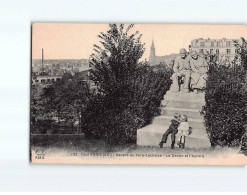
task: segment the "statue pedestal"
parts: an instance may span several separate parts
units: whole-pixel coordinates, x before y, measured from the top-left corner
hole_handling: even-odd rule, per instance
[[[163,133],[165,133],[169,126],[174,113],[176,112],[180,114],[184,114],[188,116],[188,122],[190,127],[192,127],[192,134],[186,137],[186,142],[185,147],[190,148],[207,148],[211,147],[210,141],[206,132],[206,128],[204,122],[204,118],[200,112],[205,104],[205,94],[203,93],[196,94],[192,93],[174,92],[168,91],[164,97],[162,104],[163,107],[161,112],[161,116],[155,117],[152,124],[149,125],[142,128],[137,131],[137,145],[142,146],[157,146],[161,140]],[[170,134],[167,141],[167,144],[164,144],[164,147],[169,146],[170,148],[171,141]],[[177,145],[174,146],[177,147]]]

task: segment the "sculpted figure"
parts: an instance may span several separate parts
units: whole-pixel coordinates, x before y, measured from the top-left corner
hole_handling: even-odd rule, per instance
[[[191,68],[191,87],[196,94],[198,91],[198,89],[203,89],[206,85],[207,76],[208,68],[208,64],[205,59],[199,56],[196,51],[192,51],[191,54],[190,64]]]
[[[175,92],[179,92],[181,89],[180,85],[182,79],[184,84],[183,87],[183,92],[188,93],[189,91],[189,84],[190,80],[191,70],[189,62],[189,58],[187,55],[187,51],[183,48],[182,48],[178,57],[175,59],[173,68],[174,72],[174,73],[172,76],[173,83],[171,87],[171,90]]]

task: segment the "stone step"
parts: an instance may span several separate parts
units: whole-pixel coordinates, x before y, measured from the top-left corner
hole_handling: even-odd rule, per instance
[[[163,100],[162,103],[163,106],[177,108],[184,108],[193,109],[202,110],[202,107],[206,104],[199,102],[192,102],[184,101],[168,100]]]
[[[164,99],[165,100],[172,100],[177,101],[190,102],[194,103],[192,102],[198,102],[204,104],[205,104],[205,94],[203,93],[196,94],[192,93],[188,93],[176,92],[169,91],[165,94]]]
[[[142,146],[157,146],[158,148],[158,145],[161,140],[162,136],[168,127],[168,126],[159,125],[155,124],[152,124],[137,130],[137,145]],[[197,133],[196,128],[192,133],[191,135],[186,136],[186,140],[185,147],[188,148],[207,148],[211,147],[211,145],[208,137],[206,133],[206,131],[198,131]],[[169,136],[166,145],[169,146],[170,146],[171,142],[171,139],[169,134]],[[174,146],[177,147],[177,146],[178,145]]]
[[[204,119],[200,119],[188,118],[188,120],[189,126],[193,128],[194,129],[204,129],[204,130],[206,129],[205,124],[205,123]],[[153,124],[158,124],[166,126],[169,126],[173,117],[174,116],[168,116],[162,115],[158,117],[154,117]]]
[[[173,116],[175,112],[179,113],[180,114],[184,114],[189,118],[199,119],[203,119],[205,118],[201,115],[200,110],[196,109],[181,108],[165,107],[161,109],[161,115],[169,116]]]

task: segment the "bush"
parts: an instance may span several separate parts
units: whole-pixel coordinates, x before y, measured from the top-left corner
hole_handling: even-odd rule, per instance
[[[102,138],[106,140],[110,144],[121,144],[131,142],[135,140],[136,130],[143,124],[143,120],[137,118],[137,116],[132,114],[130,110],[129,111],[127,107],[125,111],[114,109],[109,109],[108,105],[111,103],[103,97],[96,97],[87,108],[87,110],[82,118],[82,128],[84,131],[86,138],[93,138],[98,139]]]
[[[163,68],[155,68],[147,66],[138,73],[138,77],[132,81],[131,93],[126,96],[126,102],[128,102],[125,108],[112,108],[111,105],[112,104],[111,99],[104,95],[98,94],[92,99],[84,113],[82,115],[82,128],[87,138],[97,138],[95,139],[103,138],[110,144],[115,144],[132,143],[136,141],[136,133],[138,129],[146,125],[150,124],[154,116],[159,114],[159,107],[162,99],[167,90],[169,90],[171,83],[170,77],[172,73],[171,69]]]
[[[230,67],[220,66],[211,61],[209,70],[205,97],[206,103],[204,111],[206,124],[207,132],[209,136],[212,146],[220,145],[221,146],[238,146],[241,142],[242,137],[245,132],[244,124],[245,126],[247,119],[247,111],[246,104],[247,106],[246,73],[244,70],[243,62],[239,61],[238,55]],[[242,62],[239,64],[236,62]]]
[[[118,114],[115,114],[115,112],[109,113],[109,116],[112,116],[110,121],[108,120],[106,125],[107,129],[106,129],[104,137],[107,142],[112,145],[122,144],[135,142],[136,140],[136,130],[142,126],[143,122],[144,121],[140,119],[136,116],[131,113],[131,111],[127,110],[123,112]]]
[[[164,67],[157,67],[153,66],[155,67],[148,67],[140,72],[139,75],[135,81],[135,83],[133,89],[133,95],[129,97],[131,98],[131,102],[129,105],[133,113],[144,120],[144,125],[150,124],[154,116],[156,116],[160,114],[160,110],[159,109],[161,101],[163,98],[165,94],[170,88],[172,82],[170,78],[172,74],[172,69]]]
[[[49,129],[51,129],[53,125],[53,122],[55,121],[48,119],[44,119],[42,120],[38,119],[33,126],[31,124],[31,133],[34,134],[47,134]]]

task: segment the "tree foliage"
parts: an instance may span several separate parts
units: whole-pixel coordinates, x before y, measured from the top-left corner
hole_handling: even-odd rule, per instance
[[[144,46],[141,42],[141,36],[138,32],[130,33],[133,25],[128,25],[126,29],[123,24],[118,25],[114,24],[110,24],[107,33],[102,33],[99,35],[101,46],[94,45],[94,52],[91,56],[92,78],[98,88],[99,93],[89,105],[87,109],[87,115],[85,116],[83,124],[87,137],[104,137],[110,144],[116,144],[136,141],[136,131],[141,127],[150,123],[153,117],[158,114],[160,103],[165,93],[169,89],[171,82],[170,77],[172,72],[168,69],[164,70],[159,69],[157,70],[148,66],[147,62],[139,62],[145,50]]]
[[[52,113],[53,112],[60,114],[61,114],[61,118],[66,118],[76,116],[78,116],[79,112],[83,109],[87,101],[90,96],[90,93],[88,84],[84,82],[81,82],[80,78],[77,78],[75,75],[74,77],[69,73],[65,73],[61,80],[62,81],[57,82],[50,86],[44,89],[44,93],[40,96],[43,101],[43,105],[46,110],[47,111]]]
[[[247,98],[246,71],[244,71],[246,60],[242,58],[247,55],[242,53],[246,51],[240,48],[246,47],[236,42],[236,48],[238,49],[238,53],[230,66],[218,65],[212,61],[210,64],[206,89],[206,93],[205,97],[206,101],[205,112],[205,118],[207,130],[212,145],[229,146],[238,146],[241,142],[242,137],[246,131],[244,127],[246,123],[247,119]]]
[[[36,123],[35,129],[43,126],[49,129],[54,128],[52,118],[57,117],[59,121],[62,120],[66,122],[70,126],[74,125],[75,121],[79,119],[79,115],[85,108],[89,100],[93,95],[92,90],[89,89],[89,85],[85,82],[83,82],[81,78],[77,75],[73,76],[69,73],[65,73],[61,80],[56,82],[41,89],[39,89],[40,93],[37,95],[33,94],[31,104],[31,114],[33,119],[33,123]],[[38,86],[34,85],[32,92],[36,93]]]
[[[95,52],[91,55],[91,59],[90,63],[93,68],[92,73],[92,79],[98,87],[99,91],[105,95],[112,102],[111,108],[121,107],[123,108],[129,102],[128,99],[129,95],[132,91],[133,82],[138,75],[138,71],[143,68],[143,63],[140,63],[139,60],[142,56],[145,50],[144,48],[144,44],[141,43],[141,36],[138,31],[131,33],[130,32],[134,24],[128,25],[127,29],[123,24],[118,25],[116,24],[109,24],[110,29],[105,33],[102,32],[99,36],[101,45],[94,45],[94,50]]]

